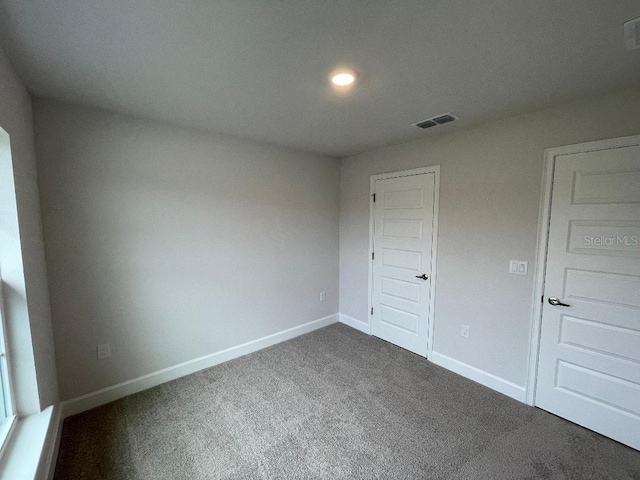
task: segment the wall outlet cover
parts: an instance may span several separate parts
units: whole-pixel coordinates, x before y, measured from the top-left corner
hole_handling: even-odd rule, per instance
[[[470,336],[470,329],[469,325],[466,325],[462,324],[461,327],[461,336],[468,339]]]
[[[110,344],[106,343],[108,344],[99,344],[97,348],[97,352],[98,360],[102,360],[111,357],[110,348]]]

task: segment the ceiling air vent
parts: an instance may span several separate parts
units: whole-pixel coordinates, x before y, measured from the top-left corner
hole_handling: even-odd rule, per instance
[[[627,50],[632,50],[640,48],[640,17],[633,20],[624,23],[624,27],[625,39]]]
[[[438,125],[435,121],[431,120],[425,120],[414,124],[418,127],[424,129],[436,126]]]
[[[416,123],[414,124],[416,127],[424,129],[447,123],[452,122],[460,118],[450,113],[445,113]]]

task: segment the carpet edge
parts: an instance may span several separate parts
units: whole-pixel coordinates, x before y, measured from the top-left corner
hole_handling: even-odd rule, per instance
[[[430,361],[435,364],[500,393],[508,396],[523,403],[526,403],[526,391],[525,387],[514,383],[490,373],[477,368],[438,352],[434,351]]]
[[[371,335],[371,331],[370,324],[344,314],[338,314],[339,318],[339,323],[342,323],[350,327],[360,331],[366,334]]]
[[[330,325],[338,322],[338,313],[278,332],[223,350],[216,352],[169,367],[86,394],[64,401],[60,403],[62,419],[85,411],[162,384],[260,350]]]

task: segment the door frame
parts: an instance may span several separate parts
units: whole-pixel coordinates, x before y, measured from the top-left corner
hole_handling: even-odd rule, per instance
[[[528,375],[526,387],[526,403],[534,407],[537,384],[538,363],[542,322],[542,311],[547,258],[548,242],[550,223],[553,177],[557,157],[564,155],[598,151],[624,147],[640,146],[640,135],[629,136],[583,143],[546,149],[544,155],[544,163],[542,179],[542,187],[538,218],[537,252],[535,265],[530,338],[530,350],[528,364]]]
[[[427,355],[426,359],[431,360],[433,348],[434,331],[435,321],[435,304],[437,253],[438,223],[440,179],[440,165],[430,166],[406,170],[373,175],[370,178],[370,202],[368,269],[368,316],[369,334],[372,335],[372,318],[371,311],[373,307],[373,262],[371,258],[371,254],[374,250],[374,206],[373,195],[375,192],[375,181],[395,178],[413,176],[434,173],[434,202],[432,244],[430,293],[428,327],[427,338],[428,344]]]

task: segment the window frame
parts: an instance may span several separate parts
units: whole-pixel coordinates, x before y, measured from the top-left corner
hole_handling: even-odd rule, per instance
[[[0,399],[4,404],[5,414],[5,418],[0,420],[0,451],[0,457],[4,451],[7,441],[17,422],[17,418],[9,365],[10,361],[7,350],[7,344],[3,288],[4,282],[0,276],[0,386],[1,392]]]

